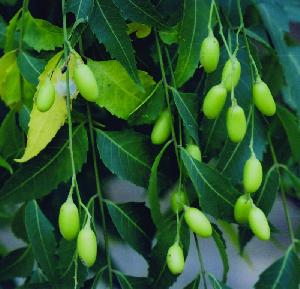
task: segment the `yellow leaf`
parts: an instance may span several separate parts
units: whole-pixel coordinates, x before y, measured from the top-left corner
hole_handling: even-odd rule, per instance
[[[128,27],[127,33],[129,34],[136,33],[136,37],[139,38],[145,38],[150,35],[151,31],[151,27],[147,25],[135,22],[133,22],[128,24],[127,25],[127,29]]]
[[[64,124],[67,116],[66,95],[66,75],[64,67],[65,64],[62,59],[62,52],[59,52],[49,61],[39,79],[39,83],[37,90],[38,92],[39,86],[43,84],[47,77],[51,77],[51,81],[55,88],[55,101],[51,108],[46,112],[40,112],[34,102],[30,117],[26,148],[23,157],[14,161],[18,162],[26,162],[39,154],[49,143],[55,136],[59,130]],[[73,52],[70,56],[68,64],[70,79],[70,83],[71,97],[74,98],[77,96],[78,92],[72,79],[74,71],[74,67],[77,62],[82,62],[82,60],[77,53]]]
[[[20,85],[21,85],[20,78],[20,72],[17,64],[16,57],[16,50],[9,52],[5,54],[0,59],[0,97],[8,107],[20,101],[21,96],[21,92]]]

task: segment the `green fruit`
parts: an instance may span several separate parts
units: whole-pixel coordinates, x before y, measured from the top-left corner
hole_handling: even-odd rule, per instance
[[[47,77],[43,83],[41,83],[37,92],[36,99],[36,105],[38,110],[42,112],[45,112],[49,110],[52,106],[54,102],[55,98],[55,90],[54,86],[51,81],[50,78]]]
[[[209,119],[214,119],[218,117],[225,103],[226,99],[227,92],[226,89],[223,84],[219,84],[214,86],[209,90],[204,99],[203,106],[203,112],[205,116]]]
[[[251,207],[252,209],[253,203],[253,202],[251,198],[248,197],[250,196],[245,195],[241,195],[237,200],[234,207],[234,216],[237,223],[243,224],[248,222],[248,218]]]
[[[247,127],[247,123],[244,111],[240,106],[235,104],[230,107],[229,108],[227,112],[226,123],[228,135],[229,139],[233,142],[238,142],[242,141],[246,133]]]
[[[81,259],[87,267],[91,267],[95,262],[97,254],[97,243],[96,236],[92,229],[90,228],[90,224],[86,224],[84,228],[80,230],[77,240],[77,246],[78,254]]]
[[[267,218],[266,217],[263,211],[259,208],[254,206],[255,207],[252,207],[249,213],[249,225],[251,229],[255,236],[261,240],[269,240],[270,238],[270,229]]]
[[[238,83],[240,78],[241,72],[241,67],[240,63],[236,57],[233,57],[229,59],[226,62],[222,72],[222,82],[227,90],[227,91],[231,91]]]
[[[199,209],[191,207],[189,207],[185,209],[184,217],[187,224],[192,231],[201,237],[210,237],[212,234],[212,227],[210,222],[208,219]]]
[[[186,149],[191,156],[195,159],[201,162],[202,160],[201,151],[198,145],[192,144],[188,144],[186,148]]]
[[[175,190],[171,195],[171,207],[173,212],[176,213],[177,211],[180,212],[183,210],[184,205],[188,204],[187,203],[187,196],[185,191],[179,190]]]
[[[205,72],[210,73],[216,70],[219,60],[220,52],[219,43],[212,33],[204,39],[201,45],[200,54],[200,62],[203,67]]]
[[[185,263],[184,258],[183,250],[182,249],[179,245],[178,242],[176,242],[168,249],[167,256],[167,261],[166,259],[167,265],[171,273],[175,275],[179,274],[183,272]]]
[[[68,198],[66,202],[61,206],[59,214],[59,228],[62,235],[66,240],[73,240],[78,234],[80,227],[79,215],[77,207],[73,202],[72,198]]]
[[[253,91],[253,99],[254,103],[258,109],[261,113],[267,116],[271,116],[275,114],[276,110],[276,105],[270,90],[267,84],[261,80],[259,79],[253,86],[252,93]]]
[[[87,65],[82,63],[75,66],[74,71],[74,80],[77,88],[80,93],[86,100],[91,101],[95,101],[98,99],[99,93],[97,82],[93,72],[92,71]]]
[[[252,193],[256,192],[259,188],[262,182],[262,174],[263,176],[262,170],[262,166],[260,162],[255,156],[251,156],[246,162],[244,166],[243,173],[243,179],[244,189],[246,193]]]
[[[151,134],[151,140],[153,144],[161,144],[165,142],[170,137],[171,133],[171,116],[168,110],[169,109],[167,109],[163,111],[158,118],[155,123]]]

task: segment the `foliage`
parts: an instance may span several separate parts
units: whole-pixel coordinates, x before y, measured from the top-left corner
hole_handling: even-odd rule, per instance
[[[252,207],[257,206],[268,231],[270,225],[272,241],[276,242],[280,233],[272,219],[267,221],[279,196],[283,209],[281,218],[287,222],[290,244],[282,251],[282,257],[270,264],[252,283],[255,289],[298,289],[300,284],[299,235],[293,228],[288,205],[292,201],[299,213],[300,187],[300,74],[299,1],[257,0],[218,1],[212,0],[53,0],[50,4],[35,0],[0,0],[0,233],[9,231],[24,243],[16,249],[4,242],[0,244],[0,288],[111,288],[133,289],[150,288],[165,289],[177,284],[178,275],[171,274],[166,257],[169,248],[175,244],[183,250],[184,259],[196,247],[198,256],[190,256],[199,262],[199,271],[182,288],[230,288],[231,256],[228,249],[233,245],[242,256],[252,237],[267,236],[259,224],[237,223],[235,216],[235,202],[242,194]],[[215,276],[209,273],[201,256],[200,237],[190,231],[194,226],[185,220],[187,206],[194,207],[212,228],[208,241],[216,247],[223,275]],[[59,232],[58,219],[60,207],[67,200],[78,207],[81,230],[89,229],[89,237],[80,241],[80,251],[98,257],[85,265],[79,257],[76,240],[65,241]],[[116,255],[111,253],[117,242],[137,252],[149,268],[143,277],[121,272]],[[144,190],[142,196],[116,201],[107,190],[111,180],[122,179],[122,184],[129,182]],[[40,111],[37,102],[46,83],[54,90],[54,102],[47,111]],[[255,172],[243,174],[245,162],[254,156],[263,169],[262,183]],[[95,101],[86,101],[80,88],[93,82],[100,93]],[[228,95],[224,103],[217,91],[209,94],[213,104],[203,111],[204,99],[211,88],[216,86]],[[218,41],[217,52],[202,51],[202,40],[212,36]],[[228,118],[227,112],[238,106],[246,132],[239,133],[241,122]],[[212,58],[219,63],[214,71],[208,71],[200,59],[200,48],[202,57]],[[171,209],[169,199],[179,192],[184,195],[177,212]],[[92,73],[79,83],[74,74],[79,64]],[[256,192],[246,193],[245,178],[254,178],[259,187]],[[261,80],[265,91],[252,96],[252,86]],[[161,144],[153,144],[151,134],[154,124]],[[234,143],[228,134],[233,128],[242,140]],[[215,117],[206,117],[216,106],[220,109]],[[227,67],[236,56],[238,69]],[[197,149],[197,158],[188,148],[188,144]],[[167,116],[167,121],[156,122],[162,114]],[[273,114],[273,97],[277,112]],[[254,267],[258,260],[251,258]]]

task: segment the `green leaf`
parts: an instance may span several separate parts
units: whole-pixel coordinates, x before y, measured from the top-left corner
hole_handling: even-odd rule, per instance
[[[40,154],[39,158],[30,161],[19,168],[6,182],[2,187],[0,191],[0,202],[7,203],[19,203],[23,201],[39,198],[48,194],[58,186],[61,182],[66,182],[71,178],[72,174],[68,137],[65,129],[56,139],[56,141],[50,144],[47,150]],[[86,161],[87,156],[88,144],[87,135],[83,125],[78,125],[73,131],[73,148],[76,171],[79,172]]]
[[[216,279],[213,275],[209,274],[208,277],[213,289],[230,289],[230,288],[221,282]]]
[[[133,183],[143,187],[147,186],[148,179],[150,175],[151,165],[152,158],[150,154],[147,142],[147,138],[145,135],[131,131],[115,131],[111,132],[107,131],[97,130],[97,145],[100,157],[107,168],[114,174]]]
[[[154,162],[151,168],[151,174],[149,179],[148,194],[151,216],[157,228],[160,228],[161,224],[161,220],[163,219],[161,212],[160,207],[158,192],[158,167],[162,157],[164,153],[172,141],[168,141],[164,146],[156,157]]]
[[[265,270],[260,276],[258,282],[253,286],[257,289],[287,289],[285,288],[294,289],[298,289],[299,284],[300,280],[300,261],[297,255],[296,255],[292,246],[290,246],[283,257],[278,260]]]
[[[152,251],[149,262],[149,277],[153,280],[150,288],[162,289],[169,288],[176,280],[178,276],[173,275],[169,270],[167,266],[166,261],[167,252],[170,246],[174,244],[176,236],[176,221],[173,219],[167,219],[161,218],[161,228],[158,232],[157,237],[157,242]],[[188,250],[190,241],[190,231],[185,223],[181,218],[180,235],[180,239],[182,248],[184,252],[184,255],[186,258]]]
[[[227,139],[224,147],[221,152],[216,166],[219,171],[225,176],[231,179],[235,182],[239,182],[242,180],[243,168],[245,163],[250,157],[251,153],[249,148],[249,144],[251,137],[251,113],[248,117],[247,125],[248,129],[245,137],[242,141],[238,143],[234,143]],[[253,146],[256,156],[259,160],[263,160],[263,154],[265,151],[267,142],[267,138],[266,131],[265,127],[257,113],[255,113],[254,126],[254,131]]]
[[[213,237],[221,258],[223,266],[223,274],[222,281],[225,282],[226,282],[229,269],[229,262],[227,252],[226,250],[227,248],[225,240],[223,237],[222,231],[214,224],[213,226],[214,228],[213,233]]]
[[[197,289],[199,288],[200,280],[200,275],[198,275],[194,281],[193,281],[185,287],[183,288],[186,289]]]
[[[122,12],[123,15],[132,20],[141,23],[161,29],[168,29],[168,26],[162,18],[158,12],[158,10],[152,5],[151,1],[147,0],[113,0],[114,3],[119,7]]]
[[[57,263],[55,257],[56,243],[53,231],[55,230],[52,225],[45,216],[40,209],[36,201],[31,201],[26,205],[25,212],[25,221],[27,234],[31,245],[34,256],[43,271],[49,279],[54,281],[56,276],[56,269]]]
[[[115,274],[122,289],[149,289],[148,283],[146,278],[141,277],[137,277],[127,276],[122,273],[123,272],[115,271]]]
[[[21,73],[24,78],[29,82],[37,86],[39,82],[38,78],[43,71],[47,62],[46,60],[35,57],[23,51],[22,51],[18,54],[17,58],[17,62]]]
[[[66,3],[66,11],[68,12],[72,12],[75,16],[76,20],[83,19],[85,19],[89,17],[92,11],[94,4],[94,0],[68,0]]]
[[[207,28],[208,19],[209,15],[209,6],[208,1],[202,0],[184,0],[184,4],[183,17],[181,25],[179,36],[179,56],[177,62],[175,73],[176,83],[178,87],[182,86],[188,79],[192,77],[199,63],[200,49],[201,44],[202,40],[206,37],[208,33]]]
[[[1,124],[0,129],[0,151],[1,157],[2,155],[5,160],[10,160],[14,158],[19,155],[23,147],[24,143],[24,138],[22,134],[22,133],[17,125],[16,118],[16,114],[12,109],[5,117]]]
[[[25,242],[28,243],[28,239],[26,231],[25,222],[25,204],[23,204],[18,210],[15,214],[12,221],[11,227],[12,231],[17,238],[21,239]]]
[[[193,93],[182,93],[178,92],[175,88],[172,88],[175,103],[181,118],[182,118],[184,124],[189,133],[197,144],[199,144],[199,131],[197,119],[199,114],[200,106],[199,98],[197,94]]]
[[[145,207],[144,203],[130,203],[116,204],[112,202],[107,200],[106,202],[108,209],[110,215],[114,224],[122,238],[127,242],[138,252],[147,258],[151,250],[151,244],[155,229],[151,217],[149,209]]]
[[[25,17],[25,22],[24,41],[27,45],[31,47],[35,50],[39,52],[42,50],[55,50],[56,47],[63,47],[63,32],[61,28],[56,26],[45,20],[41,19],[37,19],[33,18],[29,12],[26,12]]]
[[[29,246],[30,247],[21,248],[11,252],[6,256],[0,260],[0,280],[6,280],[17,277],[26,277],[30,275],[32,271],[34,263],[34,259],[32,253],[31,247]]]
[[[298,111],[297,112],[298,116],[300,116],[300,102],[298,96],[300,93],[299,81],[300,71],[300,61],[299,57],[300,51],[300,46],[289,46],[286,42],[285,37],[286,33],[290,31],[289,27],[290,23],[289,17],[287,13],[282,13],[284,4],[284,2],[279,2],[273,3],[273,1],[254,1],[261,15],[261,17],[270,35],[277,52],[278,57],[284,72],[286,84],[282,89],[285,102]]]
[[[287,135],[289,144],[294,158],[299,164],[300,162],[300,152],[299,148],[300,140],[300,128],[298,120],[288,109],[282,106],[278,105],[277,106],[277,115],[282,124],[283,127]]]
[[[128,35],[127,34],[127,27],[118,10],[113,4],[112,0],[95,0],[95,5],[91,17],[89,21],[89,25],[92,31],[95,35],[100,43],[103,43],[106,48],[110,53],[111,57],[116,58],[125,68],[136,84],[140,85],[140,81],[138,73],[136,66],[136,62],[134,56],[134,52]]]
[[[14,49],[15,47],[15,34],[17,27],[19,17],[21,13],[22,9],[19,9],[9,22],[9,24],[6,29],[5,37],[5,41],[4,52],[6,53]]]
[[[13,170],[9,163],[0,155],[0,167],[4,168],[5,169],[11,174],[13,173]]]
[[[101,95],[97,101],[97,104],[104,107],[114,115],[121,118],[126,119],[139,107],[147,100],[149,95],[153,89],[155,83],[152,77],[143,71],[139,71],[138,74],[145,91],[142,93],[130,77],[125,69],[119,62],[114,60],[106,61],[95,61],[89,60],[88,64],[95,75]]]
[[[198,194],[200,203],[203,210],[213,216],[217,219],[222,219],[230,222],[234,221],[233,214],[234,203],[240,194],[232,185],[229,181],[218,172],[214,169],[210,167],[206,164],[193,159],[185,149],[181,148],[181,157],[189,175]]]
[[[147,97],[135,110],[131,112],[128,118],[128,122],[133,125],[152,124],[158,117],[163,109],[164,105],[164,92],[162,83],[160,80],[155,86],[151,92]]]
[[[7,26],[5,22],[1,17],[0,19],[0,48],[3,49],[4,49],[5,41],[5,34],[6,32]]]

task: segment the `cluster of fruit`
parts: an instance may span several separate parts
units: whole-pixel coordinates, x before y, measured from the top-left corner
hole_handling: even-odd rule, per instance
[[[96,236],[94,232],[91,228],[90,216],[88,214],[87,220],[85,224],[80,231],[80,221],[78,209],[74,203],[70,195],[62,205],[60,209],[58,222],[60,231],[63,237],[68,241],[75,240],[73,239],[77,238],[77,249],[78,255],[87,267],[91,267],[95,263],[97,255],[97,241]]]

